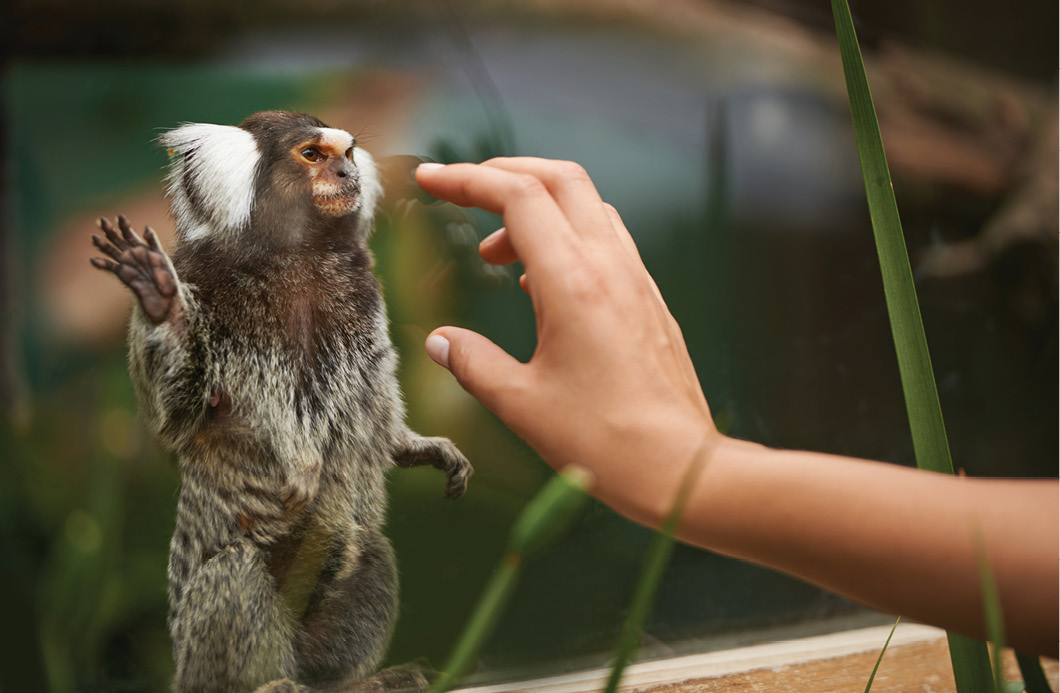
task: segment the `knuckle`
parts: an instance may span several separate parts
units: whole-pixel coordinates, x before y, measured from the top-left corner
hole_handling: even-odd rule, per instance
[[[543,182],[535,176],[528,174],[516,174],[510,184],[514,196],[533,198],[540,197],[547,194],[547,190]]]
[[[556,169],[558,178],[564,182],[581,183],[591,182],[591,178],[583,166],[573,161],[560,160],[555,162]]]

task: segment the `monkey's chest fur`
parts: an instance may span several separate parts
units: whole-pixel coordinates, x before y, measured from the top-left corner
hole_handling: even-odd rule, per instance
[[[234,266],[208,245],[198,244],[174,253],[176,271],[193,289],[203,324],[189,328],[202,330],[200,395],[205,399],[194,433],[178,455],[183,481],[170,565],[171,588],[179,592],[185,579],[221,548],[246,537],[267,551],[270,570],[281,587],[293,562],[304,559],[303,543],[313,543],[335,564],[348,564],[356,556],[327,556],[332,551],[348,552],[359,546],[358,536],[379,533],[386,509],[385,472],[393,465],[390,455],[404,412],[395,376],[396,360],[388,335],[385,311],[367,250],[358,247],[336,251],[292,252]]]

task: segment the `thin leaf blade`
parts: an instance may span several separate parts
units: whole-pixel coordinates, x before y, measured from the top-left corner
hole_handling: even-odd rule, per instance
[[[885,294],[918,468],[953,475],[953,467],[909,261],[879,127],[849,7],[846,0],[831,0],[859,156],[881,269]],[[988,693],[994,686],[986,644],[949,633],[948,638],[958,693]]]
[[[865,693],[870,693],[874,680],[885,653],[900,621],[901,617],[897,617],[881,650],[876,661],[865,688]]]
[[[1038,656],[1020,653],[1016,652],[1016,657],[1024,684],[1027,693],[1053,693]]]
[[[616,693],[626,668],[632,661],[639,642],[644,623],[647,619],[660,583],[672,553],[676,534],[687,501],[696,482],[706,465],[706,447],[701,446],[687,468],[670,511],[663,525],[655,535],[646,555],[642,570],[627,617],[620,632],[615,650],[614,663],[603,693]]]
[[[491,633],[503,612],[514,590],[523,565],[538,555],[570,525],[588,500],[587,491],[592,482],[592,476],[584,469],[571,465],[552,478],[524,508],[514,523],[509,537],[508,548],[497,569],[491,577],[454,649],[444,670],[428,689],[429,693],[444,693],[460,680]]]
[[[920,468],[953,474],[953,468],[908,256],[876,114],[852,20],[846,0],[831,0],[835,19],[858,151],[881,269],[890,322],[895,343],[917,463]]]

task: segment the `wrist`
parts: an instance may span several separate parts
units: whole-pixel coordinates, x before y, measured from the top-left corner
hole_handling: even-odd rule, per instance
[[[613,503],[603,496],[609,491],[601,488],[601,498],[617,511],[635,521],[655,529],[661,529],[679,502],[684,506],[683,516],[705,478],[711,476],[711,468],[717,455],[726,453],[733,440],[717,432],[710,423],[701,427],[696,433],[689,435],[668,437],[670,445],[660,446],[653,458],[640,465],[637,473],[628,475],[623,489],[618,489]]]

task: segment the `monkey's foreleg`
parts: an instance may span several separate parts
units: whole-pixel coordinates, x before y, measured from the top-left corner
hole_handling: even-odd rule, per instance
[[[143,418],[168,448],[178,448],[193,434],[205,413],[209,400],[204,362],[209,338],[205,322],[191,289],[180,281],[170,260],[152,229],[145,228],[146,241],[137,234],[124,216],[119,216],[116,228],[108,219],[101,219],[98,224],[106,237],[93,236],[93,243],[107,258],[92,258],[93,266],[113,274],[134,293],[138,302],[129,328],[130,368]]]
[[[473,473],[473,468],[466,458],[449,439],[442,437],[425,437],[409,432],[401,444],[394,449],[393,458],[397,466],[405,468],[430,465],[446,473],[448,478],[445,493],[446,497],[453,499],[460,497],[466,490],[469,479]]]
[[[293,642],[297,628],[277,593],[262,549],[245,540],[227,546],[207,561],[190,579],[173,609],[171,634],[173,639],[176,670],[173,687],[177,692],[247,691],[271,681],[295,676],[297,663]]]

